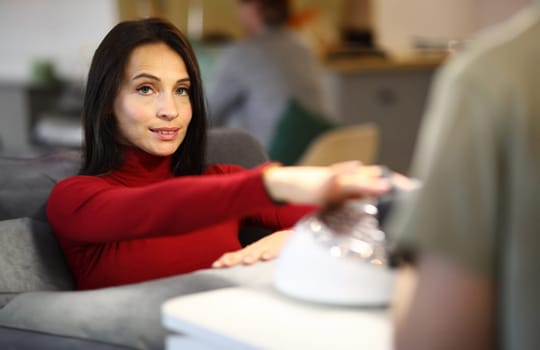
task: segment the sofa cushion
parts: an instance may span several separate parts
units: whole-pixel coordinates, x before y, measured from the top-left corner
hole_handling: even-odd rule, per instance
[[[264,148],[254,136],[245,130],[230,128],[214,128],[209,130],[208,136],[207,153],[207,164],[224,163],[236,164],[246,168],[252,168],[268,160],[268,157]]]
[[[57,151],[39,156],[18,157],[0,156],[0,220],[24,217],[37,217],[44,218],[44,207],[49,194],[56,182],[76,173],[80,165],[80,151]]]
[[[166,332],[161,323],[161,305],[167,300],[175,297],[199,292],[240,285],[255,288],[268,285],[272,281],[273,261],[246,266],[242,266],[226,269],[210,269],[177,276],[124,286],[85,291],[57,292],[37,292],[20,294],[0,310],[0,326],[37,331],[49,334],[75,337],[128,346],[140,349],[163,349]]]
[[[44,334],[40,332],[30,331],[4,327],[0,327],[0,349],[39,350],[132,350],[135,348],[123,346],[114,345],[107,343],[84,339],[63,336]]]
[[[16,293],[41,290],[72,290],[74,286],[73,278],[66,265],[56,239],[48,223],[28,218],[15,219],[0,221],[0,303],[5,303]]]
[[[18,293],[0,292],[0,309],[15,297],[20,293]]]

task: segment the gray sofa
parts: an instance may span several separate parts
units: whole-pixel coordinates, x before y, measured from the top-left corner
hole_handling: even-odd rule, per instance
[[[1,155],[0,160],[0,349],[163,349],[166,332],[160,321],[160,306],[167,299],[181,295],[236,285],[259,285],[269,282],[271,264],[261,263],[253,266],[219,270],[201,270],[193,273],[124,286],[87,291],[73,291],[73,278],[67,267],[54,235],[46,220],[45,207],[47,196],[56,182],[77,172],[80,155],[78,151],[57,151],[28,157]],[[265,152],[253,137],[244,131],[232,129],[214,129],[209,132],[208,163],[234,163],[249,168],[267,160]],[[268,232],[255,232],[252,227],[246,236],[264,235]]]

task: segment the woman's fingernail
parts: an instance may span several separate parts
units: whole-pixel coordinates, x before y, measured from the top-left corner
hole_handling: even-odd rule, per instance
[[[272,258],[273,257],[271,253],[267,252],[266,252],[262,254],[262,259],[264,260],[268,260]]]

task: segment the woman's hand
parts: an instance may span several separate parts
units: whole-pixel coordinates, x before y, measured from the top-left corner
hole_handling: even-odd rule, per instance
[[[223,254],[222,256],[213,263],[212,267],[217,268],[230,267],[242,264],[245,265],[251,265],[258,261],[266,261],[275,258],[279,253],[283,245],[288,238],[292,231],[290,230],[284,230],[275,232],[237,251]]]
[[[391,189],[391,183],[387,177],[381,177],[384,167],[376,166],[363,166],[360,162],[353,161],[336,164],[326,167],[296,166],[287,167],[271,166],[264,173],[263,180],[270,196],[275,200],[309,204],[325,204],[342,201],[347,199],[368,196],[376,197],[382,195]]]

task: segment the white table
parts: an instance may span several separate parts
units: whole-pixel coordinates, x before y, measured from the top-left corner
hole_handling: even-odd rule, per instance
[[[179,297],[167,301],[162,307],[162,323],[167,329],[183,334],[168,336],[166,343],[166,350],[192,349],[196,350],[223,349],[352,349],[387,350],[392,349],[392,330],[389,310],[352,307],[341,307],[310,303],[292,299],[279,293],[270,286],[260,288],[246,287],[233,287]]]

